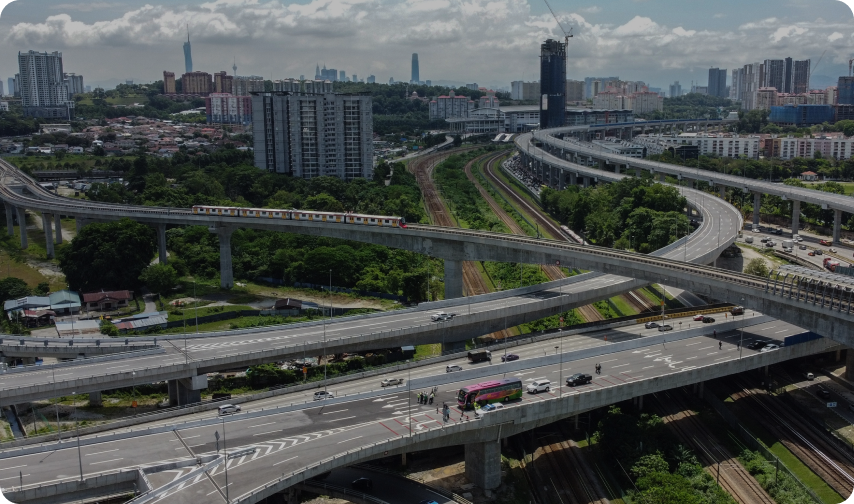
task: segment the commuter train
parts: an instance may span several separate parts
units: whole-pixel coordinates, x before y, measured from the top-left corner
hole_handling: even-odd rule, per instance
[[[406,228],[406,223],[403,217],[369,215],[341,212],[325,212],[306,210],[265,209],[253,208],[211,206],[197,205],[192,207],[193,215],[209,215],[242,217],[258,219],[274,219],[302,221],[340,223],[399,228]]]

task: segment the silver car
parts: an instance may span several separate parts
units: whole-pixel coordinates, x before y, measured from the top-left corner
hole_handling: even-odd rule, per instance
[[[382,380],[381,385],[383,387],[399,385],[401,385],[404,383],[404,379],[400,378],[390,378]]]

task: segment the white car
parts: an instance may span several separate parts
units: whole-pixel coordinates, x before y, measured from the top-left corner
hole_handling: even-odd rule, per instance
[[[765,346],[761,349],[760,348],[760,352],[768,352],[779,349],[780,345],[773,343],[772,343]]]
[[[493,404],[488,404],[476,410],[475,413],[476,416],[482,416],[488,413],[490,413],[504,408],[504,405],[500,403],[495,403]]]
[[[334,397],[335,396],[331,393],[326,391],[319,391],[314,393],[314,401],[329,399],[333,399]]]
[[[461,371],[463,370],[462,366],[456,365],[449,365],[447,366],[446,367],[446,372],[448,373],[452,372]]]
[[[527,392],[530,393],[536,394],[540,392],[549,392],[551,384],[549,380],[536,380],[527,386]]]
[[[455,317],[456,313],[450,313],[450,314],[443,312],[437,312],[431,316],[431,320],[434,321],[444,321],[451,320]]]
[[[828,249],[828,252],[833,253],[837,253],[837,250],[836,249],[831,247],[831,248]]]
[[[222,415],[233,414],[241,411],[240,406],[231,404],[225,404],[227,405],[222,405],[218,407],[218,415]]]
[[[404,379],[400,378],[388,378],[390,379],[386,379],[382,380],[381,385],[383,387],[399,385],[401,385],[404,383]]]

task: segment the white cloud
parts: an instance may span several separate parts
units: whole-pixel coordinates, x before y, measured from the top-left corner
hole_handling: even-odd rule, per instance
[[[385,73],[400,77],[408,74],[409,54],[419,52],[422,76],[467,81],[536,79],[538,46],[545,38],[564,39],[561,30],[549,11],[532,13],[530,0],[304,0],[300,3],[284,3],[280,0],[212,0],[198,4],[178,6],[173,0],[147,0],[154,3],[139,5],[115,18],[95,21],[72,8],[59,9],[39,22],[8,23],[6,33],[0,35],[3,46],[23,50],[31,48],[63,50],[74,65],[69,71],[87,72],[94,80],[132,73],[155,76],[164,69],[180,70],[183,61],[180,48],[189,23],[196,67],[211,72],[230,67],[234,55],[242,72],[281,78],[311,73],[317,61],[361,75]],[[733,29],[690,29],[697,25],[671,26],[655,15],[634,17],[620,24],[592,23],[583,16],[602,11],[597,4],[573,12],[557,11],[561,24],[576,35],[570,41],[570,74],[575,78],[615,69],[621,76],[654,75],[661,70],[728,68],[771,57],[815,58],[828,48],[827,61],[847,61],[846,35],[853,32],[850,19],[803,22],[770,18],[746,23]],[[118,0],[93,0],[87,5]]]

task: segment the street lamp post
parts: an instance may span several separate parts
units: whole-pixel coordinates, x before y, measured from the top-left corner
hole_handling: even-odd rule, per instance
[[[228,503],[230,503],[229,492],[228,473],[227,475],[228,458],[226,438],[226,434],[225,427],[224,418],[222,418],[223,438],[223,451],[225,459],[224,463],[225,465],[225,479],[226,501]]]
[[[78,457],[80,474],[80,480],[83,481],[84,477],[83,478],[82,457],[80,445],[80,441],[79,424],[75,419],[77,438]],[[72,391],[73,397],[76,397],[76,391]]]
[[[326,355],[326,319],[324,316],[323,335],[324,369],[324,393],[327,389],[327,369],[328,359]],[[330,281],[329,293],[330,299],[329,297],[330,320],[332,316],[331,289],[332,285],[331,278],[332,271],[330,268],[329,273],[329,281]]]
[[[52,367],[52,377],[54,390],[55,400],[54,404],[55,406],[56,420],[57,422],[58,440],[60,444],[62,441],[61,432],[61,428],[59,420],[58,405],[58,397],[56,397],[56,386],[55,375],[55,371]]]
[[[744,298],[741,298],[742,317],[741,332],[739,348],[739,359],[743,358],[742,357],[743,349],[743,341],[745,313],[746,313],[744,309]]]

